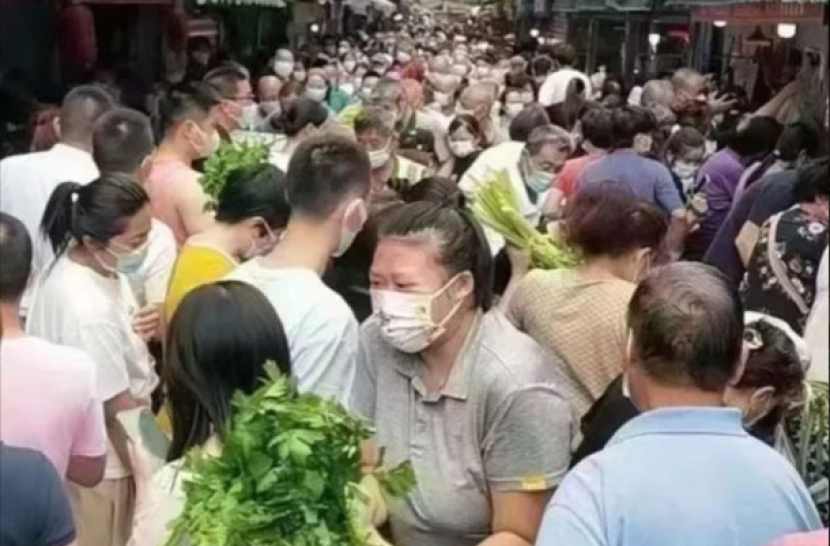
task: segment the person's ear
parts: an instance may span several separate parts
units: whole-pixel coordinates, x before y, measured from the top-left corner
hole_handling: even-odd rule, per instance
[[[622,361],[622,374],[628,373],[632,366],[634,358],[634,343],[633,332],[629,329],[627,337],[625,351]]]
[[[764,417],[771,411],[775,404],[776,390],[774,386],[767,386],[757,390],[751,395],[748,407],[748,413],[756,422]]]
[[[60,139],[61,135],[61,127],[60,118],[61,117],[57,116],[53,119],[52,123],[53,125],[53,129],[57,137]]]
[[[475,281],[473,276],[470,272],[465,272],[456,279],[454,288],[452,289],[453,293],[453,298],[460,301],[473,294],[475,290]]]
[[[737,387],[743,377],[746,370],[746,367],[750,352],[748,344],[744,341],[743,341],[739,360],[728,385],[732,387]]]

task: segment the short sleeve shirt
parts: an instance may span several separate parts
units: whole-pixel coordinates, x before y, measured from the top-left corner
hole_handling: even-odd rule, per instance
[[[576,183],[577,191],[595,184],[611,181],[616,181],[628,186],[639,199],[653,204],[659,207],[668,214],[683,209],[683,203],[681,195],[678,191],[671,173],[666,166],[658,162],[640,155],[632,150],[618,150],[588,165],[581,171]]]
[[[749,435],[743,428],[740,411],[732,408],[661,408],[638,416],[620,429],[605,449],[580,463],[561,484],[549,506],[537,540],[537,546],[737,546],[762,545],[788,534],[822,529],[822,524],[806,486],[792,465],[772,449]]]
[[[89,356],[78,349],[56,345],[34,337],[4,338],[0,344],[0,440],[9,445],[35,449],[45,454],[53,464],[61,477],[65,477],[70,456],[99,457],[106,455],[107,441],[102,402],[97,393],[95,364]]]
[[[418,478],[417,488],[406,500],[390,502],[390,521],[395,544],[402,546],[475,546],[491,534],[491,492],[542,492],[555,488],[567,470],[573,426],[570,411],[554,385],[550,369],[552,357],[497,313],[484,315],[469,336],[464,351],[440,394],[428,393],[421,378],[423,364],[418,356],[397,352],[382,339],[377,321],[371,319],[363,326],[357,376],[352,394],[351,407],[377,427],[376,445],[385,449],[388,465],[411,460]]]
[[[62,487],[62,482],[55,469],[45,457],[37,451],[12,447],[0,443],[0,506],[2,510],[0,529],[0,545],[5,546],[65,546],[75,541],[75,532],[70,505]]]

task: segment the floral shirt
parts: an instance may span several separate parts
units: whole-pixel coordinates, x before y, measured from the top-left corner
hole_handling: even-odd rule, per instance
[[[816,281],[821,260],[828,244],[828,225],[816,220],[798,205],[767,221],[762,228],[760,237],[752,256],[741,290],[746,310],[759,312],[777,317],[785,321],[802,336],[816,296]],[[774,221],[778,222],[773,246],[769,244]],[[786,280],[776,275],[774,261],[779,264]],[[770,248],[774,249],[775,256],[770,256]],[[793,291],[797,293],[798,298],[793,296]]]

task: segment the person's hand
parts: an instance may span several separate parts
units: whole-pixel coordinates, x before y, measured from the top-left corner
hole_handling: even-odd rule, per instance
[[[708,99],[707,103],[707,107],[709,114],[716,114],[725,113],[731,110],[739,101],[730,95],[716,94]]]
[[[133,321],[133,330],[143,341],[147,342],[154,337],[159,330],[161,322],[161,306],[158,304],[149,304],[138,311]]]
[[[508,244],[505,249],[511,265],[513,277],[522,277],[530,271],[531,261],[531,254],[529,248],[521,249]]]

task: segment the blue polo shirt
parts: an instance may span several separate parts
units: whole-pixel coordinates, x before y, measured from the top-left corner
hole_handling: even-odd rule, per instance
[[[605,450],[583,461],[566,477],[549,506],[537,542],[541,546],[762,546],[784,535],[821,529],[821,521],[805,486],[793,467],[777,453],[745,432],[739,410],[719,408],[665,408],[645,413],[631,421],[618,431]]]

